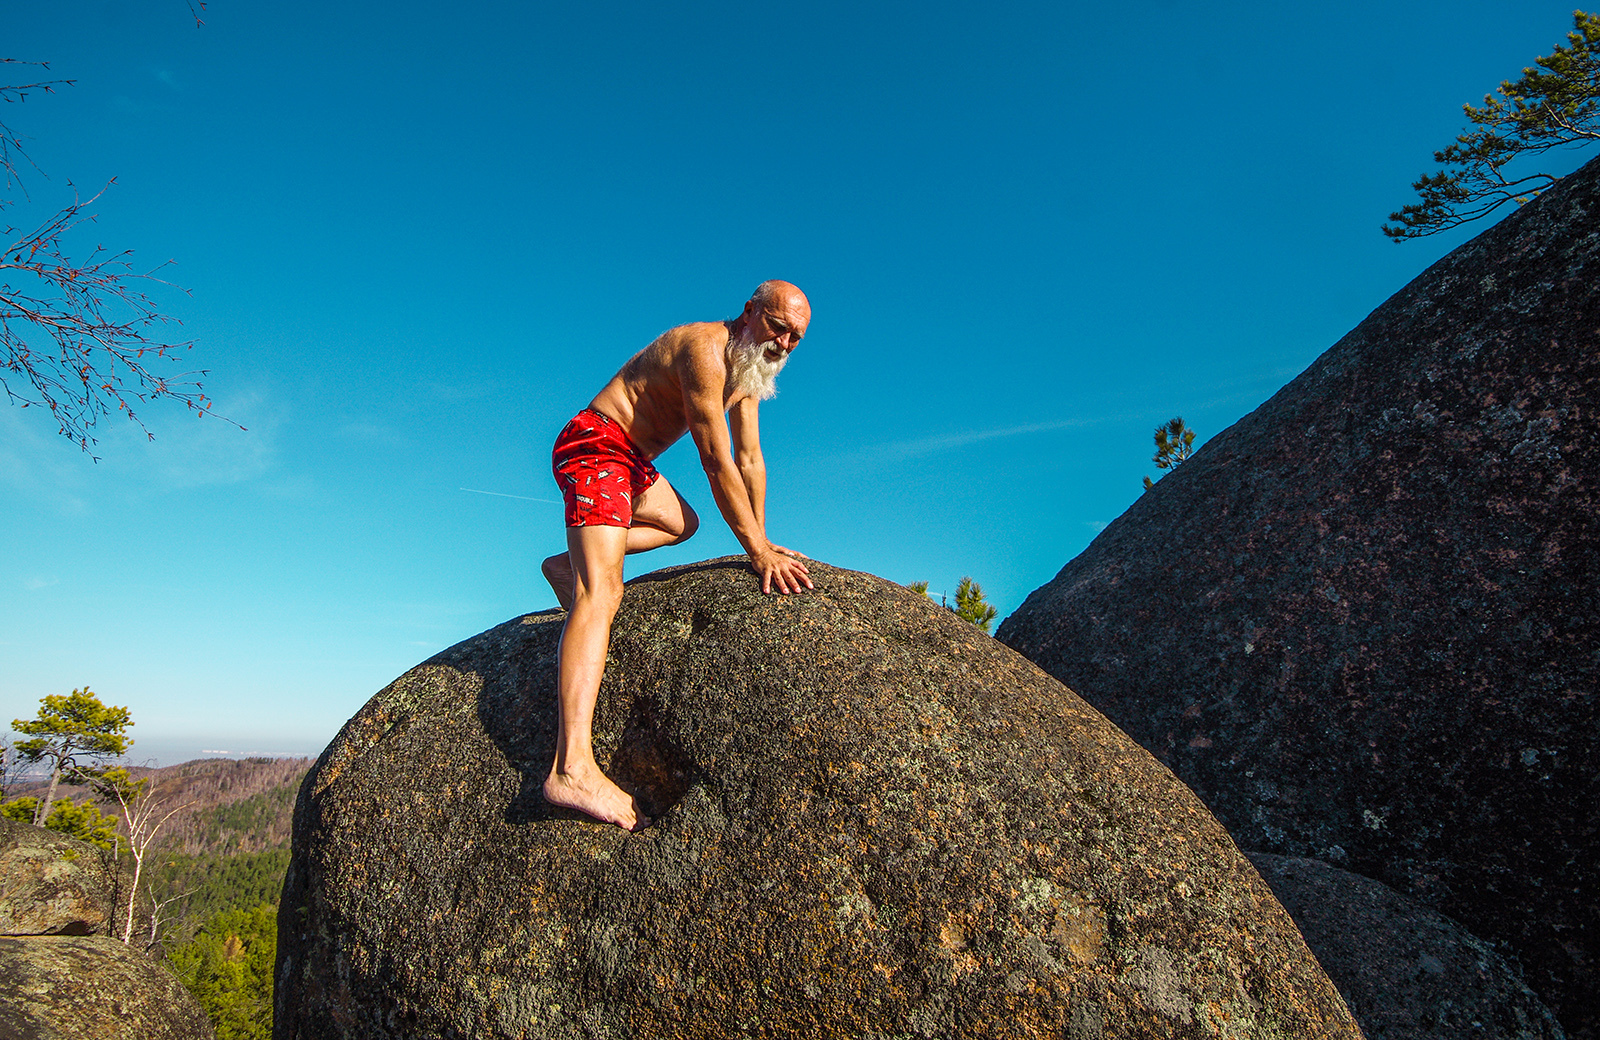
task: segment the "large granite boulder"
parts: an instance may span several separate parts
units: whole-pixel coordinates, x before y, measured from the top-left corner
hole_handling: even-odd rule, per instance
[[[169,970],[106,936],[0,937],[0,1037],[4,1040],[213,1040],[215,1034],[204,1012]]]
[[[1344,997],[1368,1040],[1565,1040],[1565,1033],[1549,1008],[1527,987],[1519,973],[1487,943],[1471,935],[1457,923],[1374,880],[1313,859],[1248,853],[1249,857],[1300,928],[1304,939]]]
[[[1600,729],[1595,696],[1600,664],[1600,500],[1600,160],[1594,161],[1436,264],[1388,301],[1263,406],[1212,440],[1154,487],[1002,625],[997,635],[1080,693],[1188,782],[1245,847],[1324,859],[1385,881],[1511,949],[1577,1040],[1600,1036]]]
[[[108,935],[120,913],[125,913],[132,879],[105,850],[42,828],[0,817],[0,935]]]
[[[279,923],[275,1038],[295,1038],[946,1036],[1117,1038],[1359,1037],[1359,1030],[1282,907],[1203,805],[1159,763],[1037,667],[923,597],[879,579],[814,563],[815,593],[765,597],[739,558],[659,571],[631,582],[616,621],[595,727],[601,761],[659,817],[654,827],[633,835],[549,808],[539,793],[553,754],[557,611],[518,618],[441,653],[381,690],[343,729],[302,784]]]

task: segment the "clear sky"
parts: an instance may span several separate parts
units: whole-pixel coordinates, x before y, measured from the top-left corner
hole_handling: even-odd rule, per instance
[[[3,56],[44,61],[74,85],[3,107],[40,169],[6,219],[19,225],[116,177],[73,246],[127,248],[193,294],[159,291],[221,411],[249,432],[156,405],[143,410],[157,441],[115,418],[102,425],[96,465],[35,411],[0,406],[0,724],[34,714],[39,697],[85,685],[134,713],[135,757],[176,762],[208,750],[316,753],[373,692],[430,654],[518,614],[555,605],[537,563],[565,543],[547,452],[555,434],[629,355],[671,324],[732,317],[759,280],[785,277],[810,294],[815,320],[762,414],[772,538],[824,561],[946,591],[970,573],[1004,616],[1140,495],[1155,425],[1180,413],[1205,440],[1250,412],[1413,276],[1480,228],[1394,246],[1377,229],[1463,124],[1460,109],[1553,48],[1571,27],[1572,0],[1343,0],[1339,3],[623,4],[211,2],[198,29],[181,0],[6,4]],[[688,545],[630,559],[630,573],[736,551],[686,440],[658,463],[708,521]]]

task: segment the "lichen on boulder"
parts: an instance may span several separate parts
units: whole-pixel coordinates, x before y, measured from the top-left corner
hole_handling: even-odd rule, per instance
[[[106,850],[45,829],[7,819],[0,819],[0,935],[76,935],[109,934],[119,907],[125,912],[132,879]]]
[[[167,969],[120,942],[105,936],[58,936],[0,937],[0,1037],[13,1040],[215,1040],[212,1026],[198,1004]]]
[[[383,689],[348,723],[304,781],[296,810],[293,857],[281,905],[275,1035],[278,1039],[432,1037],[932,1036],[1170,1038],[1359,1037],[1358,1029],[1282,907],[1203,805],[1161,765],[1047,674],[951,613],[883,580],[813,562],[814,593],[764,597],[741,558],[665,570],[631,581],[617,618],[595,723],[600,760],[658,819],[636,835],[548,807],[539,791],[552,759],[558,611],[519,617],[437,655]]]

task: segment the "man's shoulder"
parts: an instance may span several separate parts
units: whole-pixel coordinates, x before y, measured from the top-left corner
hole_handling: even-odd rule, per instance
[[[696,322],[675,327],[662,334],[658,342],[663,351],[662,360],[675,366],[686,361],[702,365],[721,358],[728,342],[729,334],[725,324],[718,322]]]
[[[662,338],[677,343],[697,346],[708,345],[720,348],[726,346],[729,336],[727,325],[722,322],[692,322],[669,329]]]

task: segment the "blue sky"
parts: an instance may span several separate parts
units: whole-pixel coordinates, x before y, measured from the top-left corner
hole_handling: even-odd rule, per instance
[[[1155,424],[1181,413],[1205,441],[1259,405],[1393,292],[1479,228],[1395,246],[1377,228],[1462,124],[1461,110],[1565,38],[1569,1],[1105,4],[632,4],[211,3],[198,29],[179,0],[9,5],[4,56],[44,61],[75,84],[0,111],[42,169],[7,219],[18,225],[116,177],[75,246],[125,248],[190,292],[158,290],[220,410],[249,432],[155,405],[143,410],[156,441],[122,421],[103,423],[96,465],[32,411],[0,407],[0,723],[34,714],[39,697],[85,685],[134,713],[135,757],[177,762],[206,750],[316,753],[373,692],[430,654],[519,613],[554,606],[537,562],[564,544],[547,451],[555,433],[629,355],[671,324],[732,316],[760,279],[786,277],[811,295],[814,324],[762,416],[772,538],[828,562],[945,590],[972,574],[1004,616],[1140,494]],[[658,464],[709,521],[689,544],[630,560],[630,573],[736,551],[685,441]]]

